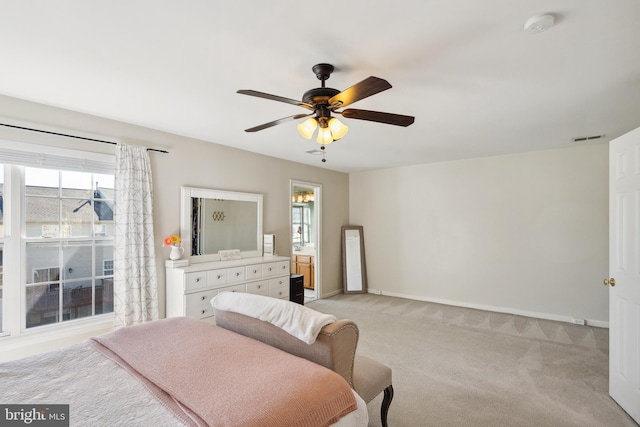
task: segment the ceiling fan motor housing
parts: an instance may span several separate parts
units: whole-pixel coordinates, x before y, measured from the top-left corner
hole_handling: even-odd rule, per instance
[[[336,89],[330,88],[317,88],[306,91],[303,96],[302,102],[309,104],[318,106],[323,104],[328,106],[328,100],[336,95],[340,93],[340,91]]]
[[[325,87],[325,82],[334,70],[334,68],[331,64],[321,63],[312,67],[312,69],[317,78],[322,81],[322,87],[309,90],[304,93],[302,102],[316,106],[317,109],[324,106],[329,107],[328,100],[340,93],[340,90]],[[318,117],[322,117],[319,114]]]

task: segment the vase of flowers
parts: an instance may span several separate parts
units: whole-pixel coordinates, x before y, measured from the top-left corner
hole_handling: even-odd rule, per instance
[[[167,247],[171,247],[169,258],[172,260],[176,260],[181,259],[184,253],[184,247],[180,246],[181,240],[179,236],[175,235],[170,235],[163,240],[163,246]]]

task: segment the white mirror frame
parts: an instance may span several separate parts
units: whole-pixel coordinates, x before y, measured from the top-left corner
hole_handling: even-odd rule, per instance
[[[192,242],[191,229],[192,220],[191,203],[192,198],[222,199],[227,200],[256,202],[257,216],[257,224],[256,249],[253,251],[241,251],[242,258],[258,257],[262,256],[263,244],[263,233],[262,229],[263,223],[263,194],[237,192],[221,190],[196,188],[190,187],[181,187],[181,222],[180,231],[182,243],[185,249],[185,258],[189,259],[191,263],[207,262],[220,260],[219,254],[191,255]]]

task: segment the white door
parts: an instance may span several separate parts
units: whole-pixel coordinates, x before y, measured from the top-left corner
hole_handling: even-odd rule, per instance
[[[640,252],[640,128],[618,138],[610,143],[610,203],[609,233],[610,239],[610,260],[609,264],[610,276],[604,282],[610,286],[609,304],[610,309],[609,394],[640,424]]]

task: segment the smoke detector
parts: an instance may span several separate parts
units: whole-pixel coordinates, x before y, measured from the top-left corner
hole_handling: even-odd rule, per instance
[[[530,18],[525,22],[524,27],[524,31],[528,33],[534,34],[542,32],[548,29],[553,25],[555,20],[553,14],[546,14],[534,16]]]

